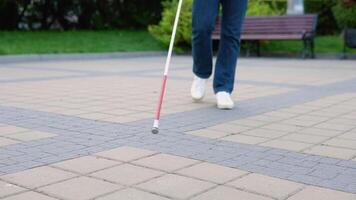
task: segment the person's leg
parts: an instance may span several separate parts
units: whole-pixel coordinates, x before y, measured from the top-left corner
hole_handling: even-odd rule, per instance
[[[192,15],[192,43],[193,65],[193,70],[194,74],[200,78],[206,79],[210,77],[212,73],[212,42],[211,38],[214,28],[219,7],[219,0],[194,0],[193,4]]]
[[[247,0],[221,0],[223,13],[222,18],[221,37],[218,55],[216,65],[214,79],[214,93],[222,92],[226,92],[231,93],[234,87],[235,71],[238,57],[240,50],[240,35],[244,18],[246,13]]]

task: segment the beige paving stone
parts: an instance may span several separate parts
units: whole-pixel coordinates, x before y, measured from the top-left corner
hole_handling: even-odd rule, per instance
[[[20,185],[31,188],[35,188],[38,187],[57,182],[63,180],[71,178],[76,176],[75,174],[63,171],[64,170],[55,169],[50,167],[44,166],[45,167],[40,167],[12,174],[5,175],[1,177],[3,180]]]
[[[222,131],[206,129],[199,129],[201,130],[191,131],[186,133],[189,134],[197,136],[205,137],[213,139],[220,138],[228,135],[230,134]]]
[[[343,192],[327,189],[311,186],[309,186],[304,189],[291,197],[287,199],[290,200],[355,200],[356,198],[356,194],[345,193]]]
[[[21,142],[19,141],[14,140],[1,137],[0,138],[0,147],[19,143]]]
[[[294,114],[304,114],[309,112],[312,110],[308,107],[302,107],[302,105],[298,106],[294,106],[287,108],[280,109],[280,111],[281,111]]]
[[[119,191],[108,195],[97,199],[98,200],[168,200],[170,199],[161,196],[146,192],[131,188],[129,188],[127,189],[121,190]]]
[[[355,121],[356,120],[352,119],[351,119],[338,118],[334,119],[327,121],[330,122],[334,124],[343,124],[350,125],[355,127],[356,125]]]
[[[12,184],[1,181],[0,182],[0,198],[3,197],[17,193],[21,192],[26,190],[26,189]]]
[[[17,133],[27,131],[29,130],[27,129],[15,126],[7,125],[5,126],[1,126],[0,129],[0,136],[8,135],[10,134]]]
[[[335,130],[343,131],[347,131],[352,129],[355,128],[355,125],[342,124],[338,123],[332,123],[327,121],[327,122],[322,123],[315,126],[317,128],[321,128]]]
[[[348,160],[353,158],[356,154],[356,150],[352,150],[343,148],[334,147],[321,145],[319,145],[309,149],[308,149],[303,152],[311,154],[324,156]]]
[[[300,134],[296,133],[297,134],[290,134],[282,137],[281,140],[287,140],[300,142],[312,144],[317,144],[324,141],[328,139],[330,137],[328,137],[313,135]]]
[[[57,136],[56,134],[44,132],[36,131],[30,131],[26,132],[17,133],[13,134],[7,136],[10,138],[15,139],[23,141],[39,140],[40,139],[49,138]]]
[[[332,146],[339,147],[354,149],[356,150],[356,140],[344,139],[336,138],[332,138],[334,139],[331,139],[323,143],[323,144]]]
[[[250,193],[242,191],[232,188],[224,186],[220,186],[216,188],[215,188],[197,196],[191,199],[194,200],[243,200],[271,200],[273,199],[269,198],[255,194]]]
[[[155,154],[155,152],[143,149],[136,148],[132,147],[124,146],[125,147],[121,147],[114,149],[108,151],[100,152],[96,154],[95,155],[111,159],[127,162],[130,161]]]
[[[236,120],[229,123],[235,124],[240,126],[255,127],[259,127],[264,125],[268,123],[269,122],[261,121],[253,119],[245,118],[247,119],[244,119]]]
[[[300,151],[305,149],[313,145],[311,144],[310,144],[299,142],[283,140],[271,140],[273,141],[264,142],[266,143],[261,143],[262,146],[264,146],[283,149],[294,151]]]
[[[234,134],[243,132],[252,128],[249,127],[247,126],[238,125],[232,122],[230,123],[226,123],[214,126],[208,128],[209,130],[213,130],[222,131],[228,133],[234,133]]]
[[[298,131],[297,133],[307,134],[323,136],[328,137],[333,137],[341,134],[343,131],[336,130],[324,129],[317,128],[311,127],[312,128],[308,128]]]
[[[129,164],[123,164],[125,165],[121,165],[107,169],[93,173],[91,176],[110,181],[118,183],[124,185],[133,185],[159,176],[163,174],[162,172],[154,170]]]
[[[259,137],[251,136],[240,134],[235,134],[237,135],[233,135],[222,138],[222,140],[235,142],[249,144],[258,144],[270,140],[270,139]]]
[[[56,200],[57,198],[50,197],[37,192],[36,192],[31,191],[27,192],[12,196],[3,199],[6,200]]]
[[[253,129],[245,132],[242,134],[246,135],[255,136],[257,137],[270,138],[272,139],[280,137],[287,134],[286,132],[273,130],[266,129],[260,128],[256,128],[258,129]]]
[[[296,113],[292,113],[283,111],[281,110],[276,110],[278,111],[274,111],[266,113],[264,115],[273,117],[278,118],[281,120],[282,119],[286,119],[291,118],[297,115]]]
[[[149,191],[171,197],[181,199],[185,199],[199,193],[204,191],[214,186],[214,184],[194,179],[176,175],[168,174],[163,176],[144,183],[136,186],[144,190]]]
[[[294,193],[299,190],[303,187],[303,185],[298,183],[271,177],[258,174],[248,174],[250,175],[245,176],[230,183],[227,183],[230,185],[241,189],[244,190],[255,192],[260,194],[265,195],[279,199],[283,199]]]
[[[296,131],[301,129],[301,127],[293,125],[280,123],[272,123],[274,124],[270,124],[262,127],[262,128],[274,130],[287,132],[287,133]]]
[[[185,167],[198,163],[199,161],[186,158],[182,157],[165,154],[158,154],[153,156],[141,159],[133,162],[135,164],[144,166],[169,172],[171,172],[179,169]]]
[[[289,124],[301,127],[310,127],[319,123],[320,123],[320,121],[316,121],[300,118],[291,118],[293,119],[289,119],[282,122],[288,124]]]
[[[228,181],[243,175],[247,174],[248,172],[232,168],[222,166],[214,164],[204,162],[178,171],[176,173],[187,176],[195,178],[213,182],[220,184],[222,184]]]
[[[356,140],[356,132],[348,132],[339,136],[337,137],[340,138],[345,139]]]
[[[96,171],[116,165],[122,163],[118,161],[114,161],[102,158],[91,156],[84,156],[86,157],[82,157],[65,161],[58,163],[52,165],[54,166],[63,169],[71,171],[82,174],[90,173]]]
[[[55,184],[40,188],[38,189],[42,192],[61,198],[71,200],[86,200],[95,198],[99,196],[122,188],[122,186],[117,185],[107,182],[86,177],[79,177]]]

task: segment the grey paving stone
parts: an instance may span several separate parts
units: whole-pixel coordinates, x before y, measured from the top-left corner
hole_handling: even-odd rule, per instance
[[[338,174],[338,172],[332,170],[324,169],[317,169],[309,173],[309,175],[324,179],[331,179],[335,178]]]

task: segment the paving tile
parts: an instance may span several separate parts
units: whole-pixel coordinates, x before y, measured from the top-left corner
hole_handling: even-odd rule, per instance
[[[301,184],[289,181],[271,177],[258,174],[250,174],[227,184],[244,190],[255,192],[260,194],[265,195],[279,199],[283,199],[294,193],[303,187],[303,185]]]
[[[122,188],[122,186],[117,185],[107,182],[86,177],[79,177],[55,184],[40,188],[39,189],[40,191],[57,197],[66,199],[71,200],[85,200],[92,199],[99,196]]]
[[[169,199],[158,195],[146,192],[131,188],[126,189],[122,190],[119,191],[97,199],[98,200],[169,200]]]
[[[243,175],[247,174],[248,172],[232,168],[222,166],[205,162],[177,171],[176,173],[187,176],[195,178],[213,182],[220,184],[222,184],[228,181]]]
[[[313,145],[305,143],[292,141],[280,140],[273,140],[260,144],[263,146],[271,147],[275,148],[279,148],[294,151],[300,151],[305,149]]]
[[[322,136],[329,137],[333,137],[341,134],[342,132],[343,131],[336,130],[326,129],[311,127],[312,128],[308,128],[298,131],[298,133],[309,134]]]
[[[214,186],[214,184],[209,183],[190,178],[175,175],[171,174],[168,174],[163,176],[144,183],[136,186],[144,190],[149,191],[166,196],[173,197],[171,198],[185,199],[204,191]]]
[[[238,125],[232,122],[233,123],[226,123],[214,126],[207,128],[210,130],[215,130],[224,132],[229,133],[233,133],[235,134],[243,132],[252,128],[249,128],[251,127]]]
[[[348,160],[353,158],[356,154],[356,150],[353,150],[335,147],[325,146],[319,145],[307,150],[303,151],[306,153],[317,155],[325,156],[335,158],[343,159]]]
[[[14,140],[1,137],[0,138],[0,147],[1,147],[14,144],[20,143],[20,141],[18,141]]]
[[[290,200],[338,200],[355,200],[356,198],[356,194],[345,193],[339,191],[326,189],[312,186],[309,186],[304,189],[291,197],[287,199]]]
[[[310,135],[302,134],[294,133],[296,134],[291,134],[284,136],[279,139],[284,140],[286,140],[299,142],[311,144],[317,144],[322,142],[328,139],[329,137],[320,136],[316,135]]]
[[[57,198],[50,197],[37,192],[36,192],[31,191],[27,192],[19,194],[5,198],[3,199],[6,200],[56,200]]]
[[[206,129],[201,129],[199,130],[187,132],[187,134],[195,135],[196,136],[205,137],[213,139],[219,138],[229,135],[229,133],[222,131]]]
[[[76,176],[77,175],[71,173],[49,167],[43,166],[45,167],[40,167],[20,172],[3,176],[1,178],[6,181],[27,187],[32,188],[34,188],[42,186],[60,181],[71,178]]]
[[[335,138],[331,139],[323,143],[323,144],[332,146],[339,147],[354,149],[356,150],[356,140],[344,139]]]
[[[28,131],[28,129],[23,128],[15,126],[7,125],[5,126],[1,126],[0,129],[0,136],[8,135],[10,134],[22,132]]]
[[[0,182],[0,198],[3,197],[17,193],[21,192],[26,190],[26,189],[12,184],[1,181]]]
[[[223,200],[235,200],[239,199],[244,200],[271,200],[273,199],[262,196],[242,191],[232,188],[224,186],[220,186],[216,188],[215,188],[197,196],[191,199],[194,200],[218,200],[216,199]]]
[[[251,136],[240,134],[235,134],[237,135],[233,135],[222,138],[222,140],[228,141],[241,143],[248,144],[258,144],[270,140],[270,139],[259,137]]]
[[[293,125],[280,123],[274,123],[272,124],[266,125],[262,127],[262,128],[274,130],[288,132],[294,132],[301,129],[301,127]]]
[[[335,130],[343,131],[347,131],[351,129],[355,128],[355,125],[351,125],[335,123],[328,122],[324,122],[324,123],[319,124],[314,127],[319,128],[321,128]]]
[[[153,156],[141,159],[133,162],[135,164],[144,166],[169,172],[175,171],[175,170],[192,165],[199,162],[199,161],[186,158],[182,157],[165,154],[158,154]]]
[[[281,131],[273,130],[258,128],[259,129],[254,129],[247,131],[242,134],[246,135],[255,136],[257,137],[270,138],[272,139],[280,137],[287,134],[286,132]]]
[[[95,155],[107,158],[126,162],[145,157],[155,154],[155,152],[143,149],[136,148],[132,147],[124,146],[125,147],[120,147],[116,149],[114,149],[107,151],[102,152],[95,154]]]
[[[132,185],[137,184],[141,182],[149,180],[158,176],[162,175],[164,173],[154,170],[129,164],[123,164],[125,165],[121,165],[107,169],[93,173],[91,176],[110,181],[118,183],[124,185]]]
[[[65,161],[58,163],[52,165],[54,166],[63,169],[71,171],[82,174],[90,173],[96,171],[106,168],[116,165],[120,164],[122,162],[109,160],[106,159],[92,156],[84,156],[86,157],[82,157]]]
[[[28,131],[26,132],[17,133],[13,134],[7,136],[10,138],[15,139],[23,141],[39,140],[40,139],[49,138],[57,136],[56,134],[49,133],[45,132],[35,131]]]
[[[356,140],[356,132],[348,132],[339,136],[337,137],[344,139]]]
[[[242,119],[230,122],[230,123],[235,124],[240,126],[255,127],[263,126],[264,125],[268,123],[264,121],[255,120],[247,118],[246,119]]]

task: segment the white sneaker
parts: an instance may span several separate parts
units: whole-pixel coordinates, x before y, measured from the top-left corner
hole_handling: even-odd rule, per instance
[[[233,109],[234,105],[234,103],[231,98],[231,95],[227,92],[218,92],[216,95],[217,103],[217,107],[220,109]]]
[[[205,90],[207,79],[203,79],[196,76],[195,76],[192,84],[191,91],[191,95],[194,101],[199,101],[203,99],[205,94]]]

